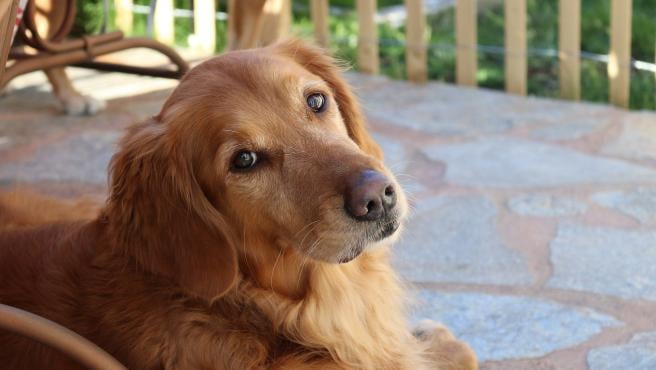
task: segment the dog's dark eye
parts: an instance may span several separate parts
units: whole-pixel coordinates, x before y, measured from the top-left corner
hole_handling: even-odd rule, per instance
[[[258,156],[255,152],[247,151],[242,151],[237,154],[233,160],[233,168],[237,170],[246,170],[252,168],[256,164],[258,160]]]
[[[313,93],[307,97],[307,103],[308,105],[314,112],[319,113],[325,110],[326,104],[326,98],[323,94],[319,93]]]

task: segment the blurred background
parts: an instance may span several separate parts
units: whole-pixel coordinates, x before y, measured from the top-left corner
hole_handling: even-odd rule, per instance
[[[412,203],[412,215],[403,236],[394,249],[394,265],[410,284],[418,303],[409,315],[413,322],[426,318],[442,321],[476,350],[483,370],[568,369],[615,370],[656,370],[656,56],[656,0],[267,0],[265,30],[248,41],[249,29],[241,30],[241,44],[236,43],[229,4],[251,4],[253,0],[156,0],[67,0],[55,0],[49,4],[76,6],[70,33],[35,41],[36,25],[24,33],[28,45],[15,45],[0,86],[8,82],[0,99],[0,190],[27,189],[63,197],[91,197],[102,202],[107,192],[106,167],[126,127],[156,113],[188,67],[233,48],[263,45],[293,34],[326,47],[353,67],[346,75],[364,107],[371,133],[384,150],[386,163],[396,174]],[[60,54],[71,60],[49,65],[67,68],[45,78],[43,64]],[[101,35],[97,42],[79,41],[91,35]],[[39,10],[48,15],[55,8],[45,6]]]
[[[526,0],[526,34],[528,65],[528,95],[559,97],[559,46],[559,0]],[[603,102],[609,102],[609,84],[607,67],[610,44],[610,0],[582,0],[580,9],[581,51],[581,100]],[[652,0],[633,0],[630,49],[633,62],[630,79],[630,109],[656,109],[655,55],[656,33],[656,3]],[[500,90],[504,88],[504,26],[504,0],[479,0],[476,14],[477,32],[477,56],[478,68],[475,77],[478,86]],[[428,52],[428,78],[433,80],[456,82],[455,0],[426,0],[425,4],[426,20],[425,40]],[[395,79],[407,79],[405,66],[406,14],[403,0],[378,0],[376,4],[376,24],[380,46],[380,73]],[[333,53],[357,67],[358,26],[355,0],[335,0],[329,2],[329,46]],[[174,0],[174,44],[181,47],[189,47],[193,42],[194,27],[191,0]],[[93,33],[99,31],[102,24],[103,7],[102,0],[84,0],[78,2],[77,32]],[[309,1],[293,0],[292,5],[293,19],[292,28],[295,35],[310,37],[313,33]],[[148,35],[149,0],[134,0],[132,25],[126,31],[131,35]],[[215,48],[217,52],[224,50],[227,44],[227,1],[220,1],[217,8]],[[109,13],[109,28],[115,27],[116,10],[112,7]]]

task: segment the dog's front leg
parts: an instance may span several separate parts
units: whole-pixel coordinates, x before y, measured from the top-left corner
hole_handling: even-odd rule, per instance
[[[105,105],[103,101],[97,100],[91,97],[85,96],[78,92],[74,87],[65,71],[65,67],[55,67],[44,71],[53,88],[53,92],[61,104],[68,115],[93,115],[104,109]]]
[[[177,331],[167,339],[162,347],[166,349],[161,353],[163,368],[167,370],[184,369],[231,370],[235,369],[258,370],[269,369],[270,355],[270,345],[261,337],[235,327],[217,327],[217,323],[205,317],[196,317],[185,321]]]
[[[428,355],[436,365],[435,368],[441,370],[478,370],[478,364],[476,355],[468,345],[458,340],[446,327],[439,323],[429,320],[423,320],[412,333],[420,340],[428,344]]]
[[[347,368],[337,363],[331,359],[314,360],[310,360],[302,356],[286,356],[286,357],[276,360],[270,368],[274,370],[347,370]]]

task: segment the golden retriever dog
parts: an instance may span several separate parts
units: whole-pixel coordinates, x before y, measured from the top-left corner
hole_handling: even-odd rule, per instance
[[[405,319],[406,292],[390,265],[390,245],[399,233],[407,211],[405,194],[382,161],[382,152],[367,133],[360,107],[333,60],[321,50],[293,40],[265,48],[228,53],[200,64],[186,75],[156,116],[130,128],[111,162],[109,197],[93,219],[34,226],[13,226],[0,234],[0,302],[21,308],[55,321],[90,339],[131,369],[477,369],[475,354],[440,325],[429,325],[414,335]],[[37,343],[5,332],[0,332],[0,364],[11,369],[76,368],[68,358]]]

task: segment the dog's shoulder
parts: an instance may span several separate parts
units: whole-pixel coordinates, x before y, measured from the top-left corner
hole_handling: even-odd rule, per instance
[[[53,288],[59,286],[67,280],[69,285],[75,284],[74,274],[91,259],[93,243],[93,222],[58,223],[35,226],[21,226],[13,227],[0,231],[0,301],[9,303],[42,299],[57,294]]]

